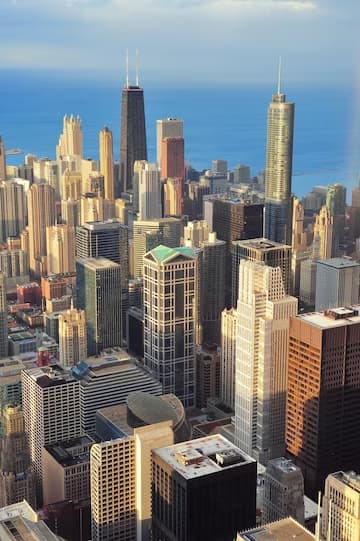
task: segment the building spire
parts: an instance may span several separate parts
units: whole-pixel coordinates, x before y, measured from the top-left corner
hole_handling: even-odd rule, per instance
[[[277,94],[280,95],[281,93],[281,83],[282,65],[282,61],[281,56],[279,56],[278,71],[277,91]]]
[[[139,87],[139,56],[138,49],[136,49],[136,86]]]
[[[126,49],[126,88],[130,87],[129,86],[129,64],[128,49]]]

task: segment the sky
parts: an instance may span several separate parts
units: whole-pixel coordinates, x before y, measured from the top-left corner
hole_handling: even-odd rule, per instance
[[[360,0],[0,0],[0,69],[63,70],[95,79],[118,80],[124,77],[126,49],[129,49],[130,77],[134,80],[135,50],[139,50],[141,78],[148,81],[199,82],[222,84],[237,83],[269,82],[275,79],[278,56],[282,56],[284,75],[287,82],[302,83],[338,83],[351,84],[358,78],[360,71],[360,47],[358,37]]]

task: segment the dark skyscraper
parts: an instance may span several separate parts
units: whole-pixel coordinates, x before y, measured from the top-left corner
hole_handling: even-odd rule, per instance
[[[279,243],[291,244],[292,222],[292,205],[291,188],[294,120],[295,103],[287,103],[285,94],[281,94],[280,83],[280,69],[277,92],[272,97],[272,101],[269,106],[268,113],[267,139],[265,185],[265,237]]]
[[[135,86],[129,85],[127,77],[127,82],[122,92],[121,132],[120,155],[120,179],[121,189],[125,191],[132,188],[133,167],[135,160],[147,160],[146,128],[145,124],[144,97],[143,89],[139,85],[137,80]]]

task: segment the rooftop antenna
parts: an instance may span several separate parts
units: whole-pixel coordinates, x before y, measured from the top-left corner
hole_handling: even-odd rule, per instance
[[[126,49],[126,88],[130,87],[129,86],[129,64],[128,49]]]
[[[136,49],[136,86],[139,87],[139,58],[138,49]]]
[[[281,56],[279,56],[278,73],[277,91],[277,94],[280,95],[281,91],[281,79],[282,61]]]

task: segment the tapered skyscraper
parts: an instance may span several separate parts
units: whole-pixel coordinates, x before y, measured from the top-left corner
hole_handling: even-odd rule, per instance
[[[145,124],[144,95],[143,89],[139,85],[138,74],[136,75],[136,85],[129,85],[129,78],[127,73],[126,84],[122,92],[121,132],[120,153],[120,179],[121,189],[125,191],[132,188],[133,167],[135,160],[147,160],[146,128]]]
[[[276,242],[291,244],[292,222],[292,210],[291,187],[294,119],[295,104],[287,102],[285,94],[281,93],[280,78],[280,66],[277,92],[272,97],[272,101],[269,106],[268,115],[266,160],[265,187],[265,237]]]
[[[104,177],[104,183],[105,199],[114,199],[114,171],[113,148],[113,140],[112,133],[107,126],[100,131],[99,138],[100,169],[100,171]]]

